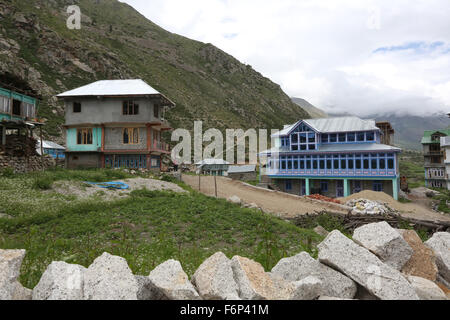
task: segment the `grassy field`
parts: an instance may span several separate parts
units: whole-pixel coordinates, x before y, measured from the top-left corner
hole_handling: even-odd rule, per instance
[[[33,174],[13,175],[7,171],[0,174],[0,218],[0,249],[22,248],[28,251],[22,267],[21,283],[30,289],[34,287],[51,261],[64,261],[89,266],[94,259],[106,251],[126,258],[134,274],[146,275],[159,264],[171,258],[179,260],[190,276],[206,258],[218,251],[222,251],[230,257],[237,254],[257,260],[269,271],[283,257],[306,251],[316,256],[315,245],[323,239],[311,230],[302,229],[284,221],[251,209],[245,209],[222,200],[208,197],[198,193],[185,185],[179,183],[188,193],[159,192],[144,190],[134,190],[129,197],[108,202],[101,197],[101,192],[87,199],[57,193],[51,189],[53,183],[60,180],[79,181],[112,181],[131,177],[127,172],[111,170],[95,170],[71,171],[62,169]]]
[[[408,181],[409,189],[425,186],[424,172],[424,161],[423,154],[419,152],[405,151],[400,155],[400,173],[402,176],[406,176]]]

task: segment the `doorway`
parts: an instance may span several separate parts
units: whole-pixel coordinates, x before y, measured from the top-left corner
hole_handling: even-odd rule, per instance
[[[336,197],[339,198],[344,197],[344,181],[342,180],[337,180],[336,183]]]

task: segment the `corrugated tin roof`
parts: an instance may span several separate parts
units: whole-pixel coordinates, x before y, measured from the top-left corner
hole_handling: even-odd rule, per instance
[[[330,118],[312,119],[302,120],[292,125],[286,126],[283,130],[272,136],[276,137],[286,135],[293,129],[302,121],[303,121],[313,129],[321,133],[353,132],[375,130],[379,131],[380,130],[376,125],[375,120],[364,120],[357,117],[338,117],[334,118]]]
[[[421,141],[422,144],[428,144],[437,143],[441,142],[439,140],[435,141],[432,140],[431,137],[434,133],[441,133],[446,136],[450,136],[450,129],[441,129],[437,130],[430,130],[424,131],[424,136]]]
[[[56,96],[60,98],[67,97],[97,96],[127,96],[148,95],[161,94],[141,79],[132,79],[130,80],[103,80],[92,83],[85,86],[62,93]]]
[[[242,166],[230,166],[228,171],[229,175],[231,173],[242,173],[255,172],[256,170],[256,165],[244,165]]]
[[[65,150],[65,147],[62,146],[54,142],[50,141],[45,141],[44,139],[43,144],[43,148],[54,149],[58,149]],[[38,141],[37,145],[38,145],[40,149],[40,141]]]

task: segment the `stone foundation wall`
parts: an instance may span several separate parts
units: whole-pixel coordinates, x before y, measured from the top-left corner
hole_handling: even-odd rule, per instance
[[[23,173],[48,169],[56,166],[56,162],[52,157],[48,156],[40,157],[41,156],[23,157],[16,157],[10,156],[0,155],[0,171],[9,168],[13,169],[15,173]]]

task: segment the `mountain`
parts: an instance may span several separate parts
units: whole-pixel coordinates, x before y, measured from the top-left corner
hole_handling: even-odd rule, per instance
[[[393,113],[387,114],[371,114],[373,115],[362,117],[368,119],[374,119],[377,121],[389,121],[395,130],[394,144],[406,150],[418,151],[422,151],[421,141],[425,130],[430,130],[445,129],[450,127],[450,120],[446,114],[436,114],[424,117],[412,115],[400,115]],[[333,114],[329,116],[344,116],[350,114]]]
[[[309,118],[308,114],[291,101],[279,86],[257,72],[249,65],[245,65],[213,45],[192,40],[166,31],[144,17],[128,5],[115,0],[83,0],[75,1],[82,13],[81,30],[70,30],[66,24],[68,18],[67,7],[73,2],[64,0],[1,0],[0,5],[0,83],[18,83],[41,96],[39,115],[47,119],[46,134],[55,141],[61,141],[61,126],[64,120],[64,109],[54,96],[58,93],[102,79],[117,79],[140,78],[175,102],[178,106],[165,115],[174,128],[193,129],[193,120],[204,120],[204,128],[212,127],[222,130],[229,128],[280,128],[294,119]]]
[[[299,106],[309,114],[311,118],[326,118],[328,117],[327,113],[320,109],[312,105],[312,104],[305,100],[301,98],[296,98],[294,97],[290,99]]]

